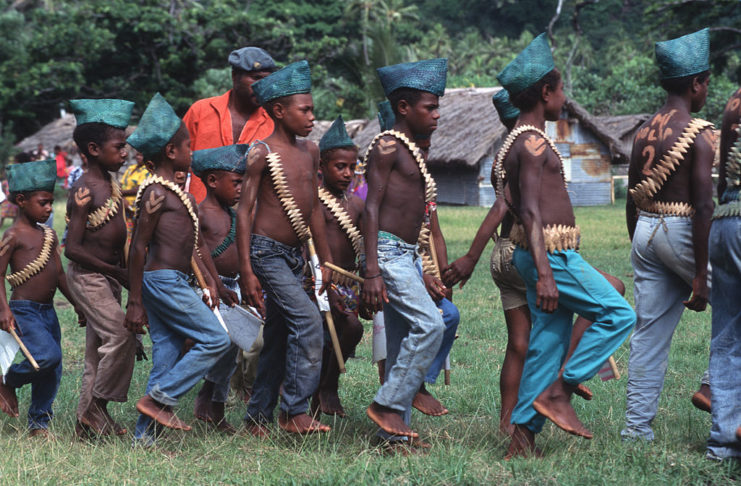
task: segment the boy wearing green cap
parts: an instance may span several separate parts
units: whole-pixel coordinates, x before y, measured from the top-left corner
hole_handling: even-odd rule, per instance
[[[635,321],[635,314],[627,303],[602,275],[581,258],[577,251],[580,236],[566,187],[562,159],[555,145],[544,132],[545,120],[558,120],[565,99],[560,73],[556,70],[545,34],[541,34],[498,75],[498,80],[510,93],[512,103],[521,111],[517,122],[497,155],[495,168],[497,197],[504,197],[515,218],[509,237],[515,244],[512,260],[527,287],[527,299],[532,321],[528,350],[519,386],[517,403],[512,413],[511,421],[515,426],[507,457],[537,453],[534,440],[547,418],[569,433],[592,439],[592,434],[579,420],[569,401],[580,383],[591,378],[627,336]],[[574,313],[593,322],[585,331],[570,359],[563,365],[571,337]],[[503,192],[506,184],[510,195]]]
[[[358,261],[363,251],[362,237],[359,230],[359,222],[364,203],[360,198],[348,191],[357,163],[358,149],[347,133],[342,117],[338,117],[321,139],[319,144],[322,184],[318,192],[326,227],[328,246],[335,264],[352,273],[358,272]],[[363,334],[363,327],[358,319],[360,290],[357,282],[333,272],[332,279],[333,285],[329,292],[331,309],[344,361],[353,353]],[[346,416],[338,395],[340,370],[331,343],[326,338],[323,352],[321,376],[317,390],[312,398],[312,413],[318,411],[330,415]]]
[[[705,309],[710,299],[711,276],[708,261],[708,239],[713,208],[711,171],[715,150],[711,123],[690,115],[702,108],[706,99],[709,80],[709,30],[703,30],[672,40],[656,43],[656,55],[661,75],[661,85],[668,92],[664,106],[640,127],[634,141],[629,172],[629,196],[626,208],[628,230],[632,240],[631,261],[635,274],[634,293],[638,320],[631,341],[626,408],[626,427],[620,434],[626,438],[653,439],[652,421],[656,414],[667,365],[672,336],[685,307],[698,312]],[[706,372],[701,390],[693,399],[693,403],[709,410],[709,380]]]
[[[28,359],[10,366],[0,383],[0,409],[13,418],[19,415],[16,389],[28,384],[32,385],[31,402],[28,412],[28,426],[31,436],[48,435],[47,429],[52,416],[52,405],[57,393],[62,374],[61,332],[53,304],[53,299],[56,289],[60,289],[77,311],[76,303],[68,288],[57,246],[58,242],[55,231],[41,224],[47,220],[52,209],[54,187],[56,180],[56,164],[53,159],[8,166],[8,178],[11,201],[19,206],[19,214],[12,226],[6,231],[0,243],[0,266],[3,276],[0,292],[0,329],[7,332],[15,330],[40,368],[35,371]],[[11,285],[10,303],[6,298],[5,280]],[[84,322],[83,314],[78,311],[79,321]],[[9,264],[13,273],[5,275]]]
[[[254,83],[252,88],[259,102],[273,119],[276,129],[266,140],[254,142],[250,149],[237,218],[237,237],[240,267],[240,286],[242,297],[265,316],[264,345],[258,364],[258,370],[245,419],[252,434],[267,436],[282,382],[283,388],[278,426],[291,433],[325,432],[331,429],[308,416],[309,399],[317,389],[321,370],[322,344],[322,321],[317,308],[303,290],[302,283],[303,258],[302,247],[305,242],[311,250],[312,234],[320,262],[332,261],[325,235],[326,231],[317,193],[317,172],[319,168],[319,150],[312,142],[296,139],[310,134],[314,122],[309,64],[300,60]],[[322,266],[322,281],[327,283],[331,273]]]
[[[191,154],[187,129],[162,96],[158,92],[149,103],[128,143],[141,152],[153,165],[153,174],[141,184],[136,200],[136,223],[129,256],[129,277],[130,287],[125,324],[130,331],[142,334],[147,325],[152,341],[152,367],[145,395],[135,405],[140,414],[134,436],[135,444],[153,445],[158,431],[155,423],[175,429],[190,430],[189,426],[176,416],[172,408],[216,363],[230,346],[230,339],[214,314],[187,283],[192,263],[206,267],[204,273],[213,305],[218,305],[218,296],[224,293],[222,282],[214,282],[211,276],[216,274],[200,229],[196,206],[191,195],[184,193],[174,181],[176,171],[189,171]],[[191,339],[195,344],[188,352],[181,356],[184,340]]]
[[[127,431],[113,420],[107,409],[108,401],[125,402],[133,371],[136,348],[135,335],[123,327],[124,313],[121,307],[121,288],[129,285],[124,253],[127,235],[123,201],[120,187],[113,175],[123,166],[127,156],[125,130],[128,125],[134,102],[114,99],[80,99],[70,101],[77,123],[73,136],[81,154],[86,157],[88,169],[70,189],[67,204],[68,232],[64,254],[69,258],[68,277],[70,289],[76,296],[87,318],[85,360],[80,399],[78,403],[76,433],[80,435],[89,432],[99,435],[123,434]]]
[[[217,277],[224,286],[224,291],[220,296],[219,310],[225,322],[232,320],[245,320],[245,315],[236,308],[240,303],[238,280],[238,254],[235,242],[236,232],[236,213],[232,208],[239,200],[246,163],[247,143],[200,150],[193,152],[191,171],[205,184],[207,192],[205,199],[199,204],[199,215],[200,229],[218,273]],[[195,400],[194,414],[198,419],[214,424],[218,430],[231,434],[236,433],[236,429],[225,419],[224,410],[229,391],[229,382],[236,368],[236,359],[239,349],[236,345],[232,344],[206,376],[204,384]]]

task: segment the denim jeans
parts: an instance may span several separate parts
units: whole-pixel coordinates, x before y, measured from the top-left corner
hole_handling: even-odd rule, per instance
[[[442,342],[440,348],[426,374],[425,382],[431,384],[435,384],[438,376],[445,363],[445,361],[449,354],[455,339],[458,326],[460,319],[460,313],[454,303],[444,297],[442,300],[436,303],[439,310],[442,310],[442,316],[445,327]]]
[[[6,385],[13,388],[18,388],[31,383],[31,402],[28,412],[28,429],[46,429],[53,415],[52,406],[58,390],[62,374],[61,332],[57,316],[52,304],[46,304],[25,300],[10,300],[9,306],[16,321],[17,333],[41,369],[36,372],[27,359],[10,366],[4,380]]]
[[[152,366],[145,394],[164,405],[175,406],[180,398],[202,379],[231,345],[228,335],[221,326],[214,314],[189,285],[187,275],[171,268],[144,272],[142,297],[149,323],[149,332],[152,343]],[[135,433],[135,440],[152,441],[153,437],[152,419],[140,414]],[[180,354],[186,337],[196,343],[185,355]]]
[[[712,289],[713,310],[712,315],[712,332],[710,361],[712,424],[707,448],[709,457],[722,459],[734,457],[741,458],[741,443],[735,434],[737,427],[741,426],[741,300],[738,293],[741,288],[741,218],[731,217],[713,220],[709,241],[710,260],[713,267],[714,285]]]
[[[441,346],[445,327],[441,314],[425,288],[422,278],[421,262],[416,250],[416,245],[390,239],[378,238],[378,263],[388,295],[389,303],[384,305],[384,315],[387,347],[386,370],[386,380],[373,399],[377,403],[400,412],[406,424],[410,422],[412,402]]]
[[[695,263],[692,239],[692,217],[660,217],[651,213],[642,212],[638,219],[632,243],[631,260],[634,271],[634,294],[637,322],[630,340],[626,409],[626,425],[620,434],[625,438],[638,438],[653,441],[654,435],[651,424],[657,412],[660,394],[663,386],[673,334],[685,308],[682,302],[690,297],[695,271]]]
[[[635,314],[631,307],[606,279],[590,265],[574,250],[558,251],[547,255],[559,294],[558,307],[553,313],[546,313],[536,306],[536,287],[538,273],[530,251],[517,247],[513,255],[513,262],[526,284],[528,305],[531,314],[532,326],[527,353],[518,394],[518,401],[513,411],[511,420],[513,424],[524,425],[537,434],[542,428],[545,418],[534,410],[532,405],[537,396],[556,380],[569,346],[573,323],[573,315],[577,314],[593,322],[585,331],[573,354],[564,367],[563,378],[566,383],[576,385],[593,377],[608,358],[626,339],[636,320]]]
[[[302,285],[304,261],[300,248],[288,246],[265,236],[253,234],[251,238],[251,262],[254,273],[258,278],[266,295],[266,318],[263,331],[264,344],[258,363],[258,370],[245,420],[257,423],[268,423],[273,421],[273,412],[278,400],[280,385],[284,385],[280,409],[291,416],[307,412],[310,396],[317,390],[320,377],[323,345],[323,334],[322,319],[316,306],[305,292]]]

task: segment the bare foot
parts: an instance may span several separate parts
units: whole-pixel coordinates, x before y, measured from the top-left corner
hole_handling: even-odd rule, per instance
[[[416,439],[411,439],[409,440],[409,444],[413,447],[419,449],[431,449],[433,445],[419,438],[414,438]]]
[[[593,393],[587,386],[582,384],[578,384],[574,392],[577,396],[579,396],[585,400],[590,401],[593,397]]]
[[[49,440],[53,440],[54,436],[46,428],[37,428],[29,431],[29,437]]]
[[[237,429],[225,419],[225,404],[222,402],[210,402],[212,411],[213,412],[212,417],[217,430],[221,432],[229,435],[233,435],[237,433]]]
[[[432,395],[426,389],[423,383],[415,396],[412,404],[414,408],[427,415],[434,416],[441,416],[450,412]]]
[[[194,416],[198,419],[205,422],[210,423],[214,422],[212,407],[212,403],[209,397],[199,393],[196,398],[194,402]]]
[[[592,439],[593,435],[580,421],[570,403],[570,398],[576,387],[565,383],[562,378],[559,378],[539,395],[533,403],[534,410],[543,415],[560,428],[571,434],[583,437],[588,439]]]
[[[245,405],[248,405],[252,395],[252,388],[250,387],[251,388],[246,388],[244,389],[242,399]]]
[[[380,427],[384,431],[392,435],[396,435],[405,436],[413,438],[418,438],[418,434],[410,429],[403,421],[399,412],[374,402],[367,409],[367,416]]]
[[[505,420],[507,421],[500,421],[499,428],[499,430],[502,435],[511,436],[514,431],[515,426],[508,421],[510,420]]]
[[[165,427],[181,430],[190,431],[191,427],[177,417],[169,406],[163,405],[153,399],[148,395],[144,395],[136,404],[136,409],[141,413],[151,418]]]
[[[700,388],[692,397],[691,401],[694,406],[698,409],[706,412],[711,413],[711,401],[710,386],[706,384],[702,384]]]
[[[110,414],[106,408],[103,409],[105,419],[108,426],[113,432],[117,436],[125,435],[127,433],[127,429],[116,422]]]
[[[386,441],[380,446],[384,454],[390,456],[400,456],[405,457],[413,455],[419,455],[426,452],[424,449],[418,448],[409,443],[409,441],[400,440]]]
[[[512,440],[508,448],[507,453],[504,458],[506,461],[516,457],[535,457],[540,458],[544,456],[539,449],[535,447],[535,437],[533,432],[521,425],[513,425]]]
[[[79,419],[79,423],[86,427],[89,435],[100,436],[106,436],[110,435],[111,429],[102,410],[99,408],[94,400],[88,408]]]
[[[332,428],[315,420],[309,415],[305,413],[289,416],[284,412],[282,411],[279,416],[278,423],[281,428],[289,433],[302,434],[308,434],[320,432],[328,432]]]
[[[0,379],[0,409],[8,415],[12,417],[19,417],[18,404],[15,389],[2,383]]]
[[[317,408],[323,413],[329,415],[335,415],[343,418],[346,417],[346,413],[340,401],[338,394],[336,390],[318,390],[312,402],[312,408]],[[317,405],[313,404],[316,399]]]
[[[251,435],[258,438],[263,439],[267,439],[270,435],[270,430],[266,425],[253,422],[248,422],[246,425],[246,432]]]
[[[75,437],[79,440],[85,440],[90,439],[91,435],[89,428],[81,423],[78,419],[77,419],[74,431]]]

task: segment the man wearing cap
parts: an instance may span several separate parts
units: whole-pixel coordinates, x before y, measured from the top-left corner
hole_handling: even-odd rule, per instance
[[[227,59],[232,68],[232,89],[219,96],[202,99],[195,102],[184,115],[183,120],[190,134],[192,151],[237,144],[248,144],[257,139],[264,139],[273,132],[274,124],[263,108],[257,103],[251,87],[254,82],[265,77],[277,68],[271,56],[261,48],[249,46],[232,51]],[[206,196],[206,190],[201,179],[192,175],[189,189],[199,204]]]
[[[635,137],[629,172],[629,196],[626,208],[627,227],[632,240],[631,260],[635,277],[634,288],[637,322],[631,341],[626,409],[626,427],[620,434],[625,438],[654,439],[651,423],[655,416],[667,366],[672,336],[685,307],[698,312],[705,309],[710,299],[710,269],[708,263],[708,238],[713,207],[711,170],[714,154],[712,124],[690,115],[702,108],[706,100],[709,78],[709,30],[703,30],[672,40],[656,43],[655,52],[661,75],[661,85],[668,92],[664,106],[640,127]]]

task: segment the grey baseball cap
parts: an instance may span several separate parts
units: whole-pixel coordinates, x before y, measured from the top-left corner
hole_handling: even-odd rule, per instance
[[[253,71],[272,71],[276,69],[275,61],[267,52],[260,48],[249,46],[232,51],[228,57],[228,61],[231,66],[248,72]]]

